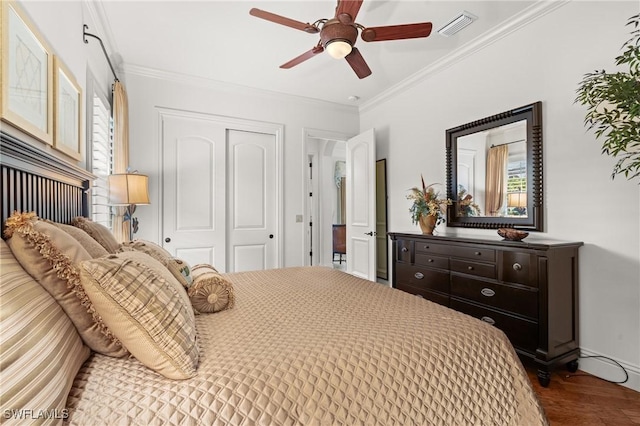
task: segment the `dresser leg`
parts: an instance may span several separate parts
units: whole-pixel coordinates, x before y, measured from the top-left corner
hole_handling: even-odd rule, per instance
[[[537,374],[538,380],[541,386],[546,387],[550,384],[551,374],[549,371],[538,369]]]
[[[571,361],[566,364],[566,367],[569,372],[574,373],[577,371],[579,364],[578,360],[577,359]]]

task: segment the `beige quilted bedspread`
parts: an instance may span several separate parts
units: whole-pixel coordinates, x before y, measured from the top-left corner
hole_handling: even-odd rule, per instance
[[[197,377],[182,381],[169,380],[149,370],[134,359],[119,359],[95,354],[86,362],[76,379],[68,400],[69,423],[83,425],[227,425],[539,425],[547,421],[515,352],[502,332],[480,321],[400,291],[321,266],[229,274],[236,292],[236,305],[232,310],[197,316],[201,353]]]

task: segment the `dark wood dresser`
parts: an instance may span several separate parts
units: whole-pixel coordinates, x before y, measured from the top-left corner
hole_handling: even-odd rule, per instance
[[[564,363],[571,372],[578,368],[578,249],[584,243],[536,239],[531,236],[520,242],[502,240],[500,236],[472,237],[402,233],[389,233],[392,243],[392,286],[478,318],[503,330],[523,360],[535,362],[538,368],[538,377],[541,384],[547,386],[550,380],[550,369]]]

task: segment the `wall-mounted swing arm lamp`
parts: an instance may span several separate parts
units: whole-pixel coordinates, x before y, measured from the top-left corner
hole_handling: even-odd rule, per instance
[[[138,219],[133,217],[137,205],[146,205],[150,204],[148,190],[148,176],[135,173],[125,173],[123,174],[113,174],[108,176],[109,198],[109,204],[113,206],[126,206],[126,211],[124,215],[124,221],[129,221],[130,238],[138,231]]]

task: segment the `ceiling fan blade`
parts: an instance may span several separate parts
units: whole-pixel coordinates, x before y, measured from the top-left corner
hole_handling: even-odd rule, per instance
[[[432,23],[427,22],[425,23],[420,23],[366,28],[362,30],[361,37],[364,41],[370,42],[375,41],[380,41],[404,39],[429,37],[432,29]]]
[[[348,54],[345,58],[358,77],[362,79],[372,74],[372,72],[357,48],[354,47],[349,55]]]
[[[265,11],[253,7],[250,11],[250,15],[269,21],[303,31],[310,33],[318,33],[319,29],[315,26],[308,23],[304,23],[300,21],[298,21]]]
[[[336,10],[336,17],[344,24],[350,24],[355,22],[357,15],[362,4],[363,0],[339,0]]]
[[[307,60],[324,51],[323,47],[321,45],[317,45],[317,46],[293,59],[284,64],[280,66],[280,68],[287,69],[291,68]]]

